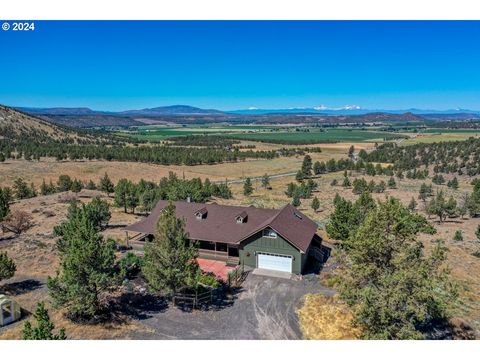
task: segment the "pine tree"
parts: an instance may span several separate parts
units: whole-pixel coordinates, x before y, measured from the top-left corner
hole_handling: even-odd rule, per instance
[[[243,194],[246,196],[252,194],[253,190],[252,182],[251,181],[250,177],[247,177],[244,182],[243,190]]]
[[[14,274],[16,270],[16,266],[14,262],[11,258],[9,258],[6,252],[0,252],[0,281],[11,278]]]
[[[55,307],[67,309],[70,316],[76,318],[90,318],[99,312],[102,307],[101,296],[114,288],[118,279],[115,273],[114,262],[114,240],[105,240],[97,231],[96,227],[89,218],[87,211],[83,208],[74,213],[73,217],[63,225],[60,239],[57,242],[57,250],[60,261],[60,267],[55,277],[49,277],[47,285]]]
[[[314,197],[311,204],[312,209],[316,212],[317,212],[320,207],[320,202],[318,198],[316,197]]]
[[[58,334],[54,334],[53,331],[55,327],[51,320],[43,302],[39,302],[33,315],[33,316],[37,322],[37,326],[33,328],[31,322],[26,320],[22,333],[23,340],[66,340],[65,329],[60,327]]]
[[[107,193],[107,196],[114,192],[115,188],[113,183],[110,179],[107,173],[105,173],[104,177],[101,178],[99,186],[99,189],[104,192]]]
[[[188,239],[188,235],[185,231],[185,220],[176,218],[176,211],[174,203],[170,202],[164,209],[158,221],[154,241],[145,245],[145,249],[144,264],[142,268],[142,272],[151,288],[156,291],[162,290],[173,296],[181,288],[197,285],[193,283],[198,273],[198,265],[195,260],[198,255],[198,249],[195,243]]]

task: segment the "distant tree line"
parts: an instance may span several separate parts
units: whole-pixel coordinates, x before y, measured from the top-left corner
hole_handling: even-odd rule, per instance
[[[393,170],[414,170],[423,167],[433,166],[434,173],[456,173],[459,175],[475,176],[480,174],[480,139],[472,137],[464,141],[451,141],[428,144],[418,144],[406,146],[399,146],[394,143],[386,143],[379,146],[376,149],[369,153],[364,152],[358,155],[365,161],[376,162],[393,163]]]
[[[282,149],[266,151],[254,151],[250,149],[242,151],[236,147],[232,149],[213,147],[200,148],[162,145],[145,145],[141,146],[135,145],[112,145],[100,144],[96,145],[88,144],[77,144],[66,141],[55,141],[46,137],[45,141],[27,140],[14,140],[4,139],[0,144],[0,160],[13,159],[38,160],[42,157],[52,157],[58,160],[77,160],[92,159],[111,161],[128,161],[169,165],[195,165],[242,161],[250,158],[255,159],[271,159],[283,156],[292,156],[302,154],[304,150],[290,149]]]

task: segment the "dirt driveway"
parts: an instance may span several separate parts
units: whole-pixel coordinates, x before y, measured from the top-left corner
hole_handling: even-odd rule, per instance
[[[301,339],[302,336],[298,325],[298,321],[295,311],[300,305],[303,295],[307,293],[322,293],[326,295],[333,295],[333,290],[320,286],[317,278],[305,279],[301,281],[267,277],[250,274],[245,281],[244,286],[232,305],[219,309],[204,311],[185,312],[171,306],[164,312],[150,314],[142,322],[142,330],[134,332],[131,337],[137,339]]]

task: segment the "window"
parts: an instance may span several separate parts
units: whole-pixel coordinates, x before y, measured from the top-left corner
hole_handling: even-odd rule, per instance
[[[271,229],[264,229],[263,232],[263,236],[266,237],[273,238],[277,238],[277,233]]]

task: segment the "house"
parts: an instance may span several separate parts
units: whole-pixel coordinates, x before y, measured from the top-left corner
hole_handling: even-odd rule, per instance
[[[260,268],[287,272],[297,274],[301,274],[304,269],[308,257],[312,255],[319,258],[321,239],[316,233],[318,225],[290,204],[278,210],[274,209],[265,209],[253,207],[228,206],[215,204],[207,204],[184,201],[176,201],[176,217],[185,219],[186,225],[186,231],[191,239],[199,242],[199,258],[218,260],[223,261],[229,265],[241,264],[254,268]],[[125,228],[125,231],[138,233],[135,239],[152,239],[156,229],[156,225],[163,209],[167,206],[168,201],[160,200],[149,216],[136,223]]]

